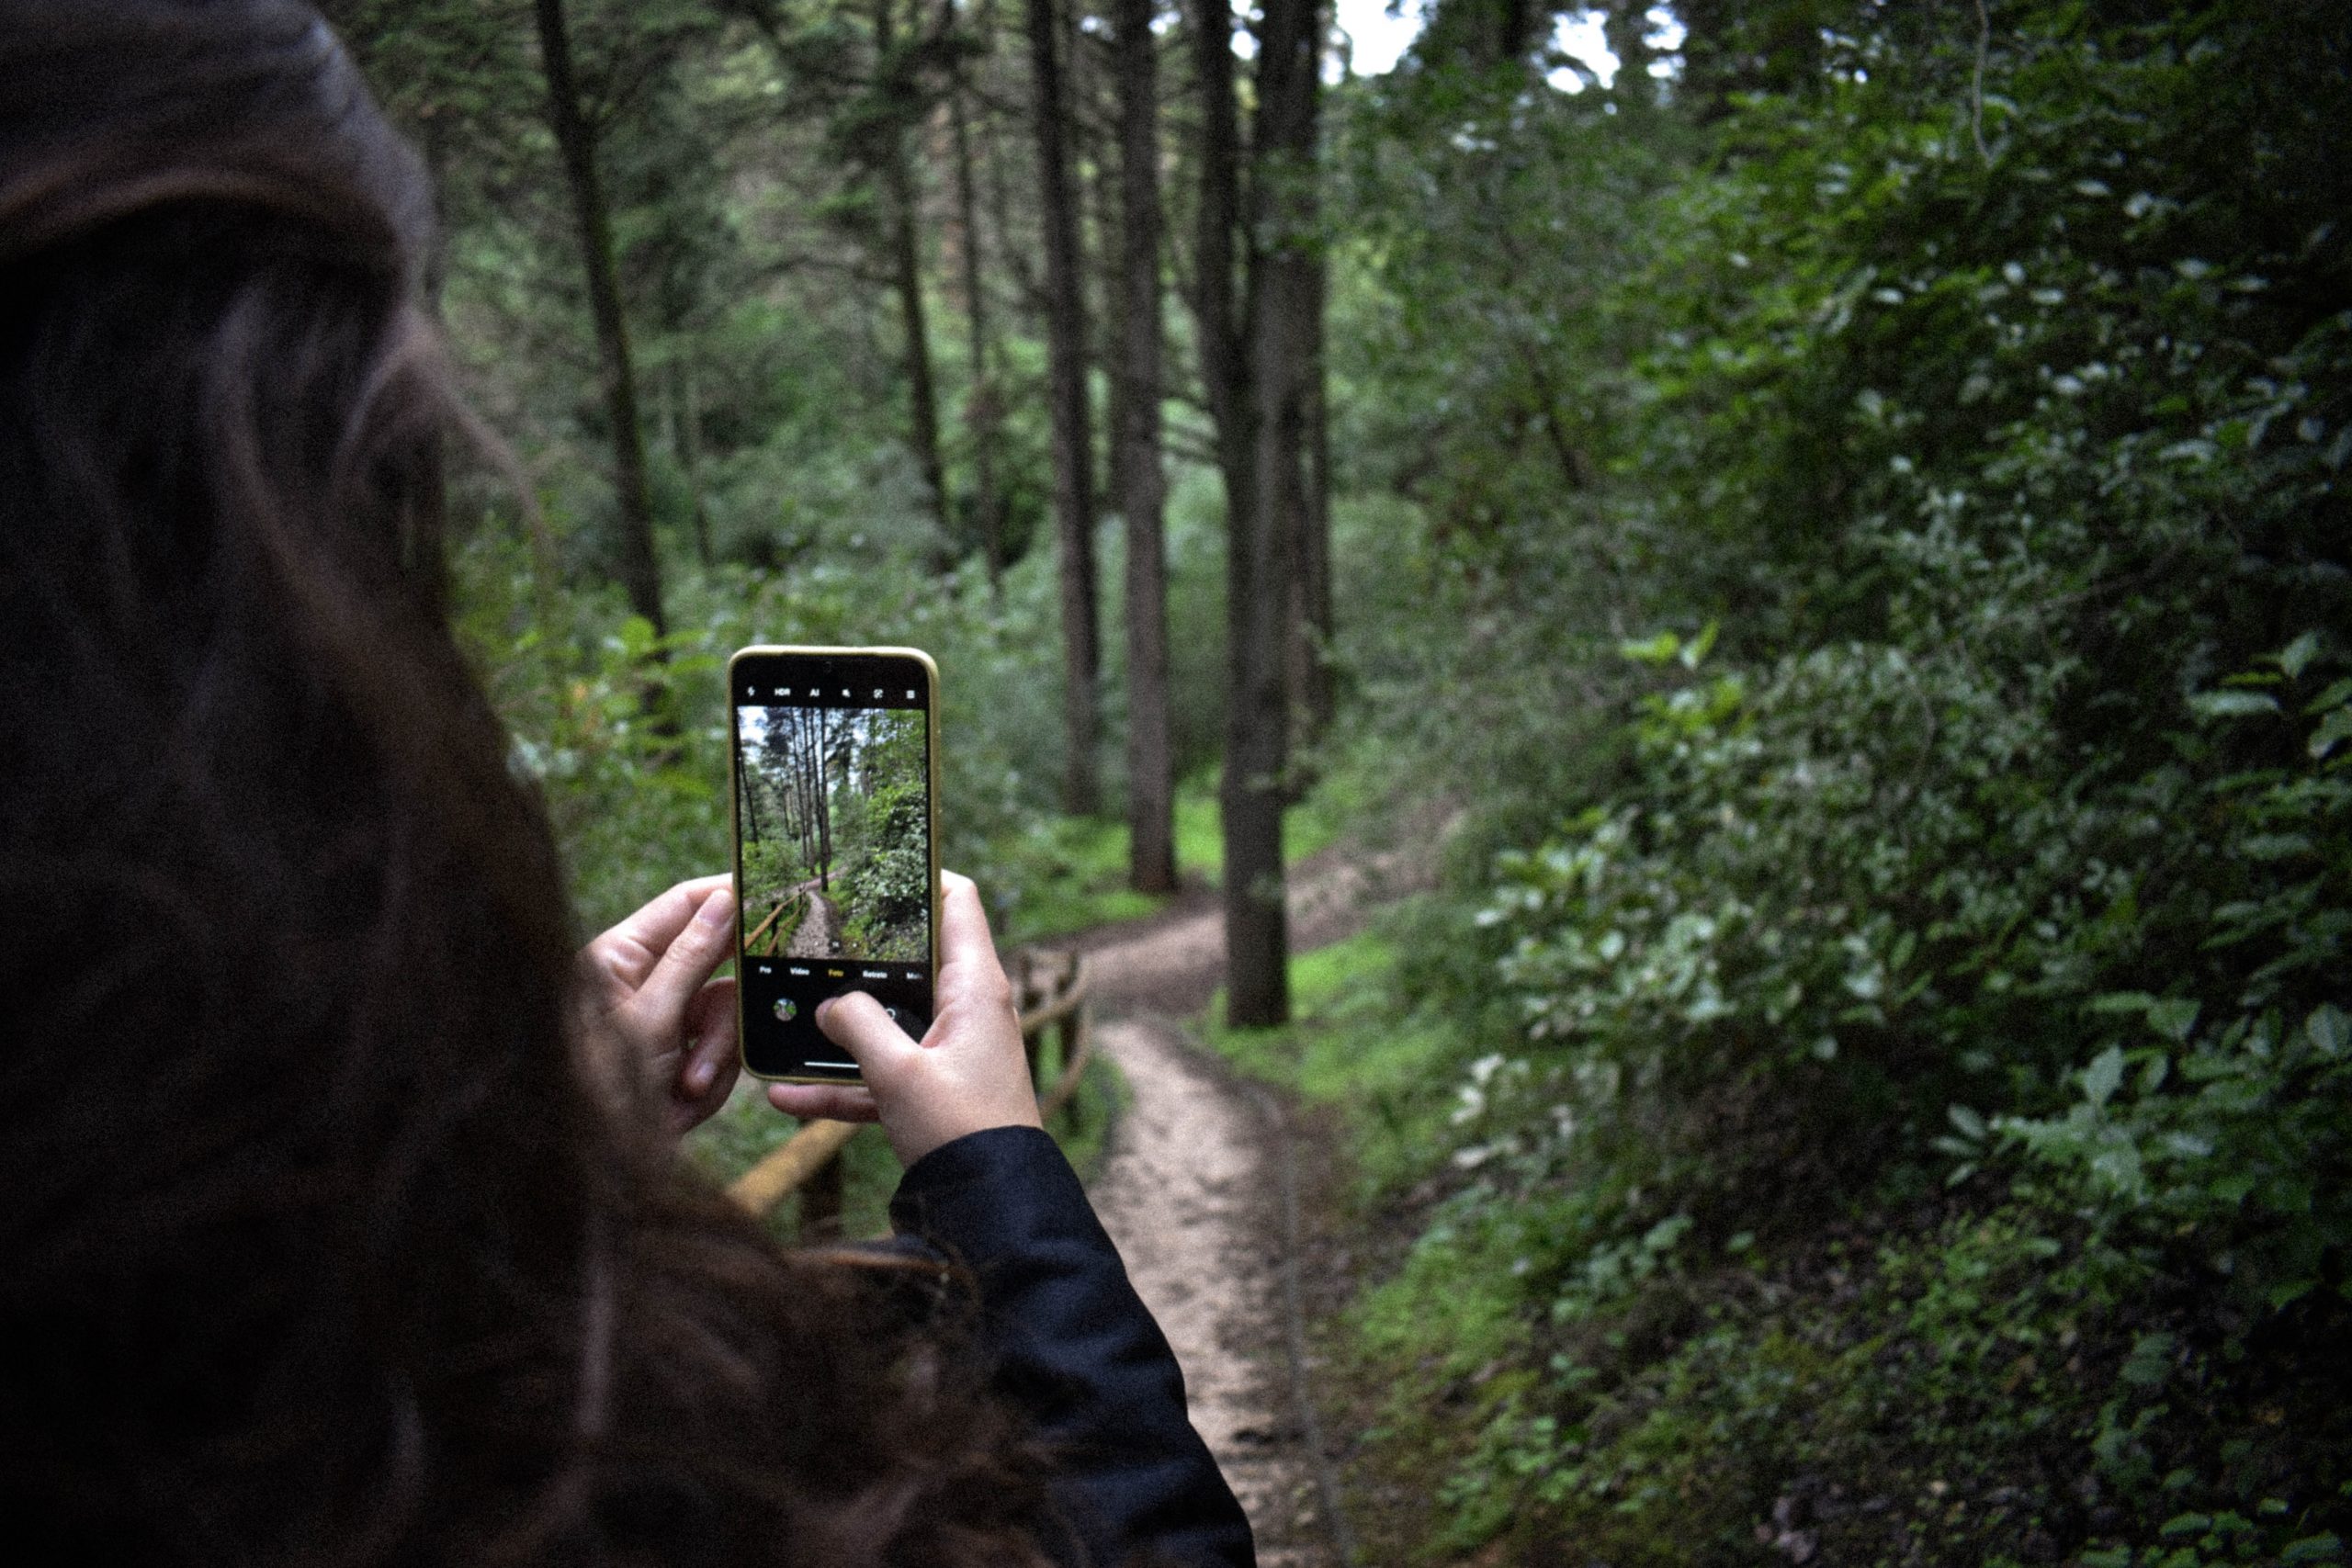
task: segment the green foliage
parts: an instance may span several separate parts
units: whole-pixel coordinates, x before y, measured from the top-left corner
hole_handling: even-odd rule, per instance
[[[2352,268],[2340,220],[2346,100],[2343,19],[2312,7],[2301,58],[2253,6],[2138,14],[1996,6],[1978,109],[1972,35],[1875,15],[1827,34],[1804,87],[1722,101],[1705,162],[1646,113],[1456,79],[1384,88],[1343,119],[1363,244],[1337,297],[1369,344],[1350,366],[1389,430],[1369,468],[1421,502],[1374,583],[1466,628],[1442,648],[1369,633],[1350,649],[1386,742],[1429,761],[1477,807],[1429,954],[1399,966],[1397,1004],[1448,1035],[1455,1111],[1432,1151],[1376,1157],[1430,1184],[1422,1231],[1356,1335],[1367,1378],[1450,1394],[1390,1437],[1399,1474],[1433,1444],[1467,1447],[1425,1534],[1457,1550],[1503,1531],[1538,1558],[1560,1539],[1611,1561],[1980,1561],[2107,1551],[2119,1562],[2272,1560],[2344,1529],[2347,1430],[2330,1343],[2352,1283],[2347,708],[2344,467],[2352,452]],[[1567,237],[1537,254],[1497,237],[1510,228]]]
[[[1360,1151],[1358,1201],[1369,1210],[1389,1200],[1419,1172],[1425,1149],[1442,1143],[1452,1103],[1434,1089],[1465,1060],[1470,1050],[1441,1014],[1417,1007],[1401,993],[1396,973],[1408,944],[1418,942],[1426,906],[1416,901],[1396,907],[1377,927],[1293,959],[1289,970],[1295,1025],[1273,1031],[1235,1029],[1221,1023],[1222,1001],[1211,1002],[1207,1034],[1212,1046],[1245,1071],[1283,1084],[1309,1100],[1343,1107]]]
[[[865,795],[841,790],[837,836],[850,849],[836,874],[844,905],[844,952],[885,959],[920,960],[927,954],[926,931],[931,895],[927,818],[929,782],[923,762],[924,729],[919,715],[891,715],[876,726],[881,738],[865,764],[878,781]]]
[[[2352,697],[2352,682],[2337,680],[2300,707],[2309,725],[2288,718],[2274,693],[2239,686],[2191,696],[2189,707],[2211,727],[2287,730],[2287,765],[2233,771],[2208,780],[2186,804],[2218,852],[2199,870],[2189,935],[2204,953],[2226,957],[2226,989],[2111,992],[2091,998],[2084,1011],[2093,1027],[2120,1021],[2080,1074],[2081,1098],[2061,1114],[2002,1120],[1996,1128],[2028,1151],[2074,1175],[2103,1201],[2204,1238],[2220,1268],[2274,1307],[2325,1284],[2343,1289],[2346,1249],[2352,1245],[2352,1202],[2334,1176],[2352,1161],[2352,1021],[2330,994],[2341,995],[2346,933],[2352,929],[2352,777],[2332,735]],[[2307,637],[2241,680],[2279,685],[2319,682],[2318,638]],[[2184,737],[2184,754],[2275,750],[2255,737]],[[2259,698],[2259,705],[2203,698]]]
[[[1129,837],[1125,823],[1059,818],[1041,822],[1023,839],[1018,850],[1023,894],[1015,924],[1007,925],[1007,940],[1031,941],[1148,915],[1158,908],[1160,900],[1133,892],[1127,886]]]
[[[977,878],[989,892],[999,925],[1035,929],[1023,906],[1051,881],[1035,846],[1041,822],[1052,816],[1059,735],[1057,646],[1051,633],[1051,561],[1033,557],[1012,569],[998,597],[975,569],[936,578],[888,558],[822,557],[786,575],[732,565],[672,573],[670,639],[659,646],[610,587],[546,581],[524,549],[492,522],[476,530],[457,560],[461,633],[515,739],[517,767],[538,782],[558,828],[584,923],[609,924],[673,881],[724,868],[729,862],[727,714],[721,681],[725,657],[748,643],[905,643],[932,650],[942,668],[942,863]]]

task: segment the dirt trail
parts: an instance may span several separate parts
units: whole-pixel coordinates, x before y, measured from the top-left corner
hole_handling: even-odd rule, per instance
[[[1147,1010],[1182,1019],[1201,1013],[1224,978],[1224,924],[1216,892],[1196,889],[1155,917],[1089,931],[1066,942],[1044,944],[1088,953],[1093,1001],[1099,1017]],[[1327,850],[1292,870],[1286,905],[1292,951],[1302,953],[1342,938],[1361,928],[1372,907],[1429,883],[1433,864],[1429,844],[1357,856]]]
[[[1280,1220],[1269,1199],[1277,1183],[1261,1122],[1235,1089],[1208,1067],[1180,1029],[1163,1018],[1122,1019],[1101,1025],[1097,1043],[1120,1065],[1134,1097],[1091,1195],[1137,1290],[1169,1337],[1185,1374],[1190,1414],[1252,1520],[1261,1568],[1323,1568],[1337,1562],[1325,1535],[1283,1353]]]
[[[829,896],[817,890],[818,883],[813,879],[796,891],[806,891],[808,896],[808,908],[787,946],[786,956],[805,958],[831,957],[838,952],[840,922],[837,904]]]
[[[1296,1399],[1285,1334],[1283,1186],[1287,1154],[1261,1106],[1170,1020],[1202,1011],[1223,976],[1223,919],[1209,897],[1194,896],[1153,919],[1095,932],[1070,944],[1087,953],[1099,1046],[1122,1068],[1133,1095],[1092,1190],[1098,1210],[1184,1369],[1193,1418],[1251,1517],[1262,1568],[1339,1568],[1340,1555]],[[1295,952],[1333,942],[1360,926],[1372,906],[1419,879],[1427,855],[1350,858],[1328,853],[1297,869],[1291,885],[1290,915]]]

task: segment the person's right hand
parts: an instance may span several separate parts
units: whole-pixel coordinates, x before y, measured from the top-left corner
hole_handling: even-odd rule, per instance
[[[999,962],[977,886],[964,876],[944,872],[940,969],[934,1019],[920,1043],[908,1036],[873,997],[857,991],[827,999],[815,1014],[820,1031],[859,1063],[865,1086],[771,1084],[766,1093],[776,1110],[805,1119],[880,1122],[902,1164],[910,1167],[932,1150],[967,1134],[1004,1125],[1043,1126],[1024,1050],[1012,987]]]

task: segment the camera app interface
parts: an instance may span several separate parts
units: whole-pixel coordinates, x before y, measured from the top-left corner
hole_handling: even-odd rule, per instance
[[[747,1063],[767,1076],[854,1077],[855,1064],[815,1028],[817,1003],[844,990],[865,990],[885,1005],[910,1033],[921,1035],[932,1011],[928,689],[922,670],[908,660],[872,656],[827,659],[780,656],[738,660],[734,681],[740,955]]]

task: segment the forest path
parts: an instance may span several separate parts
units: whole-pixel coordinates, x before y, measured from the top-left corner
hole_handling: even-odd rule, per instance
[[[1338,1568],[1319,1518],[1312,1464],[1295,1406],[1283,1323],[1284,1235],[1275,1195],[1280,1179],[1264,1125],[1233,1084],[1209,1064],[1182,1029],[1162,1017],[1116,1019],[1099,1025],[1098,1044],[1120,1066],[1133,1096],[1091,1193],[1136,1290],[1167,1336],[1184,1371],[1190,1416],[1251,1519],[1261,1568]]]
[[[808,896],[808,909],[787,946],[786,957],[821,958],[834,956],[841,928],[838,906],[829,896],[818,890],[819,881],[813,878],[795,889],[796,893],[806,892]]]
[[[1217,890],[1195,886],[1156,915],[1041,942],[1041,947],[1088,954],[1091,998],[1102,1017],[1148,1011],[1182,1019],[1203,1013],[1224,977],[1224,918]],[[1337,844],[1290,868],[1286,899],[1291,951],[1296,955],[1355,934],[1378,905],[1430,885],[1434,876],[1435,850],[1446,829],[1442,823],[1419,843],[1370,853]]]
[[[1117,1124],[1091,1195],[1138,1291],[1169,1337],[1185,1374],[1191,1414],[1251,1519],[1262,1568],[1340,1568],[1323,1458],[1313,1452],[1299,1397],[1292,1304],[1299,1289],[1294,1161],[1287,1120],[1271,1094],[1238,1081],[1173,1020],[1203,1012],[1224,975],[1223,919],[1213,894],[1192,894],[1155,918],[1089,932],[1065,944],[1087,953],[1099,1047],[1123,1070],[1132,1100]],[[1351,935],[1378,904],[1426,881],[1434,858],[1424,850],[1363,856],[1335,848],[1294,868],[1288,899],[1295,953]]]

